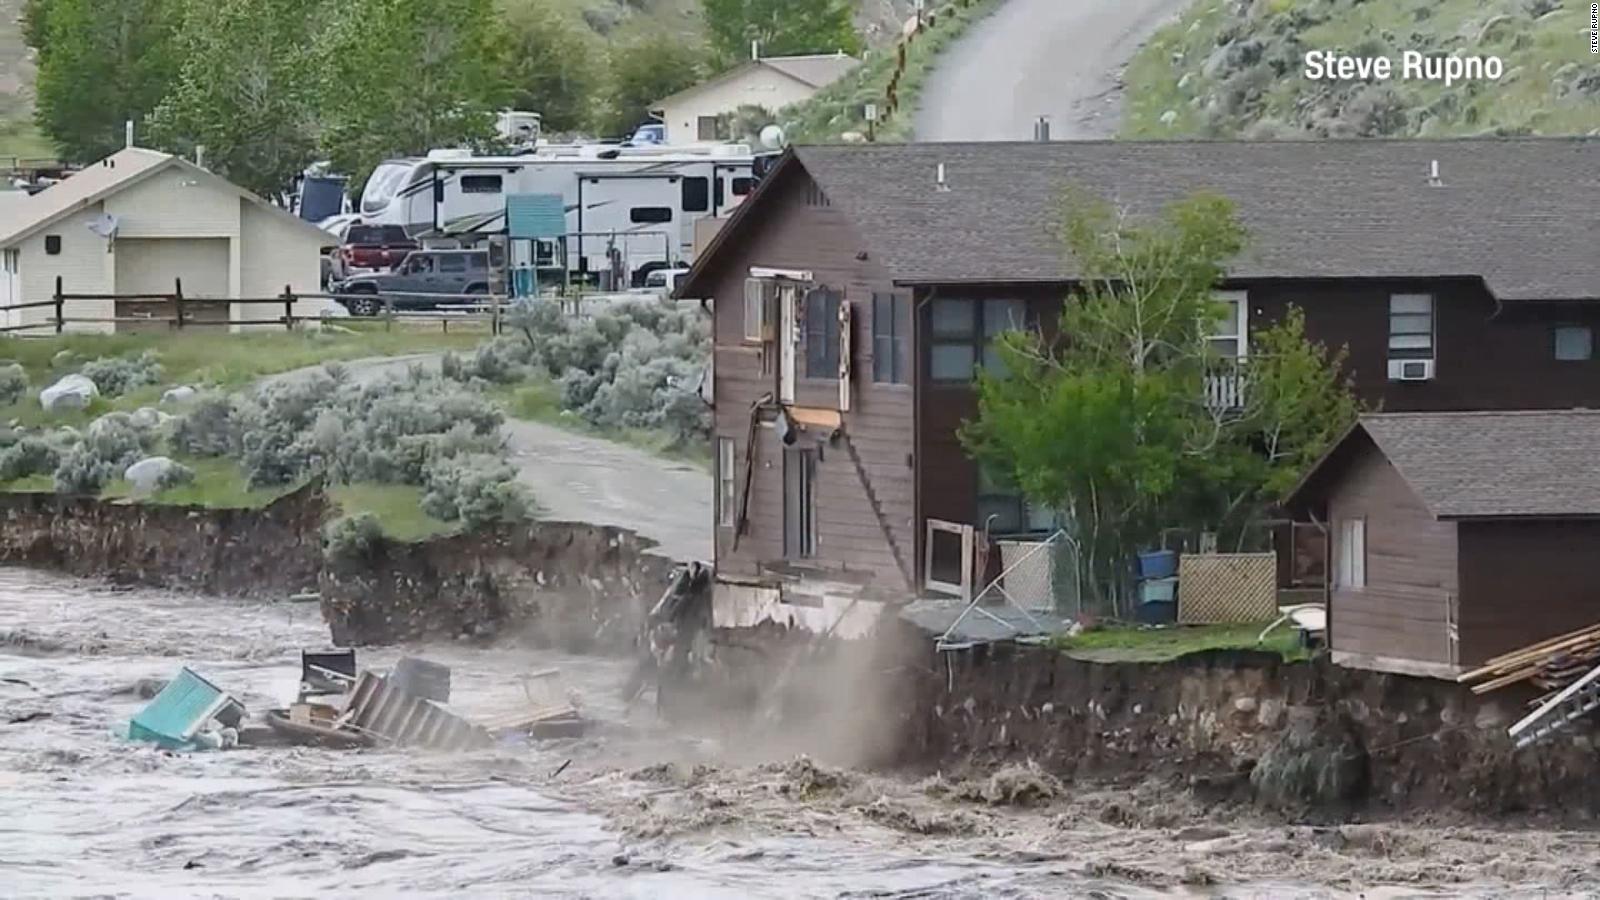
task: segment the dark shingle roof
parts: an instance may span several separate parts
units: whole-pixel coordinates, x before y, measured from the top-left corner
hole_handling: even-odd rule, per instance
[[[1072,276],[1054,231],[1064,189],[1071,185],[1142,215],[1201,188],[1232,198],[1251,234],[1251,246],[1229,268],[1235,278],[1263,278],[1480,276],[1501,299],[1600,299],[1600,138],[1519,138],[1423,141],[1213,142],[1083,142],[801,146],[795,155],[899,281],[920,282],[1063,280]],[[944,163],[949,191],[936,190],[936,167]],[[1430,166],[1437,159],[1442,186],[1429,185]]]
[[[1437,518],[1522,516],[1600,516],[1600,471],[1590,463],[1600,455],[1600,410],[1372,414],[1361,418],[1360,425]]]

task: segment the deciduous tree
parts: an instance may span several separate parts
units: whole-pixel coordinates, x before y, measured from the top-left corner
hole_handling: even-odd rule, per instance
[[[853,55],[859,53],[862,44],[853,23],[853,5],[843,0],[702,0],[702,10],[711,49],[720,68],[727,68],[749,58],[751,43],[756,42],[763,56],[797,55],[843,51]]]
[[[604,108],[597,124],[603,132],[616,135],[625,133],[647,119],[655,102],[697,83],[700,79],[701,49],[677,37],[659,36],[643,38],[614,47],[609,54],[610,68]]]
[[[545,128],[554,131],[574,131],[589,125],[600,81],[602,57],[596,40],[564,11],[546,0],[521,0],[505,9],[504,64],[511,91],[511,103],[515,108],[540,112]]]

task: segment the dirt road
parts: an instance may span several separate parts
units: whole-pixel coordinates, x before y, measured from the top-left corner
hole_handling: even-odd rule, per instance
[[[915,131],[918,141],[994,141],[1031,139],[1035,119],[1049,115],[1053,140],[1111,138],[1117,129],[1120,71],[1139,47],[1158,27],[1187,6],[1186,0],[1009,0],[945,53],[923,90]]]

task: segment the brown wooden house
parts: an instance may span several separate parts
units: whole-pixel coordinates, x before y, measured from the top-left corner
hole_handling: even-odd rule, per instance
[[[976,412],[971,374],[994,359],[991,342],[1004,329],[1053,324],[1075,277],[1054,230],[1067,189],[1091,193],[1138,216],[1200,189],[1232,198],[1251,238],[1221,291],[1232,311],[1214,335],[1219,351],[1248,365],[1251,332],[1300,305],[1313,338],[1347,348],[1358,390],[1386,410],[1561,408],[1593,403],[1600,393],[1594,334],[1600,323],[1599,231],[1600,140],[1579,138],[1423,141],[1072,143],[871,145],[791,148],[701,256],[678,295],[714,301],[718,624],[752,624],[764,618],[825,627],[863,600],[905,600],[933,589],[971,592],[971,553],[947,542],[949,525],[1004,534],[1049,529],[1048,517],[1004,485],[988,483],[962,450],[956,428]]]
[[[1589,461],[1600,455],[1600,410],[1380,414],[1363,417],[1299,486],[1290,504],[1327,524],[1332,581],[1329,591],[1329,645],[1337,662],[1406,673],[1449,676],[1505,652],[1600,621],[1600,573],[1590,556],[1600,550],[1600,484]]]

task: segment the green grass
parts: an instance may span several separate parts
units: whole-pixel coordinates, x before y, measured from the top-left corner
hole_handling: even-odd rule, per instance
[[[670,435],[660,431],[648,429],[611,429],[595,427],[574,414],[561,409],[560,388],[548,379],[543,378],[520,384],[495,386],[489,390],[489,396],[498,402],[509,418],[552,425],[567,430],[629,445],[661,457],[709,469],[712,463],[709,447],[679,447]]]
[[[52,143],[42,135],[32,123],[25,121],[0,121],[0,158],[13,156],[30,159],[53,159],[56,155],[56,149]]]
[[[19,362],[29,374],[30,389],[23,399],[8,407],[0,406],[0,420],[33,426],[60,424],[78,426],[113,410],[153,405],[167,387],[182,384],[230,389],[242,388],[263,376],[332,361],[473,348],[483,339],[481,334],[443,332],[439,330],[382,330],[380,325],[363,325],[346,331],[230,334],[198,331],[174,334],[74,335],[46,338],[0,338],[0,362]],[[147,350],[155,351],[163,368],[163,383],[113,398],[97,397],[87,410],[48,414],[38,403],[38,391],[97,357],[135,356]],[[52,360],[61,350],[70,351],[73,357],[58,367]]]
[[[198,506],[219,509],[260,509],[300,487],[296,484],[264,488],[250,488],[244,474],[233,460],[222,458],[201,459],[177,457],[178,461],[194,470],[196,477],[192,483],[160,491],[146,498],[140,498],[139,502],[160,505]],[[106,486],[101,495],[103,499],[127,499],[132,497],[130,485],[119,479]]]
[[[7,482],[0,483],[0,490],[11,493],[54,493],[53,477],[49,475],[39,474]]]
[[[409,485],[377,484],[353,484],[332,487],[328,493],[346,516],[367,511],[377,516],[387,537],[402,541],[419,541],[435,536],[455,532],[457,524],[439,520],[421,510],[422,488]]]
[[[1269,634],[1266,641],[1258,644],[1257,639],[1267,623],[1242,625],[1176,626],[1145,628],[1119,626],[1088,630],[1076,636],[1058,639],[1057,646],[1071,656],[1103,662],[1165,662],[1193,653],[1211,650],[1258,650],[1277,653],[1286,660],[1306,659],[1308,655],[1299,645],[1296,630],[1282,625]]]
[[[1393,115],[1380,135],[1398,137],[1436,137],[1490,134],[1583,134],[1600,127],[1600,97],[1568,87],[1593,68],[1587,42],[1588,4],[1570,3],[1535,21],[1522,0],[1379,0],[1354,4],[1337,0],[1280,0],[1254,5],[1243,19],[1229,15],[1233,4],[1201,0],[1173,23],[1158,31],[1127,67],[1123,137],[1146,139],[1201,137],[1318,137],[1318,122],[1327,122],[1328,108],[1314,101],[1331,84],[1304,79],[1302,54],[1311,48],[1358,56],[1389,56],[1397,70],[1391,80],[1375,83],[1393,93]],[[1300,44],[1282,51],[1293,66],[1284,75],[1250,69],[1255,98],[1232,103],[1229,82],[1244,75],[1205,76],[1204,65],[1221,38],[1258,39],[1266,44],[1266,58],[1279,51],[1282,34],[1292,34]],[[1498,81],[1440,83],[1400,78],[1400,53],[1409,49],[1501,58],[1507,74]]]

